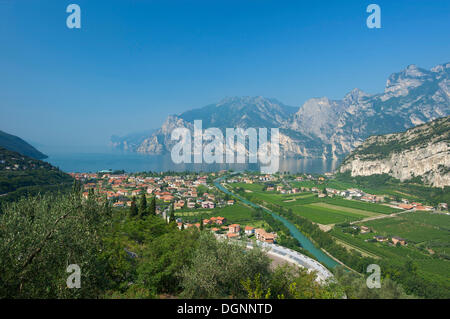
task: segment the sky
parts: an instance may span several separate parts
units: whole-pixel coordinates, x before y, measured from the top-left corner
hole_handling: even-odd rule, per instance
[[[370,0],[300,1],[238,0],[181,1],[109,0],[0,0],[0,129],[38,145],[62,148],[106,146],[112,134],[121,135],[160,127],[167,116],[214,103],[230,96],[262,96],[275,98],[286,104],[299,107],[309,98],[326,96],[338,100],[355,87],[370,93],[382,92],[389,75],[413,63],[426,69],[450,61],[450,2],[446,0],[400,0],[390,1]],[[68,29],[66,7],[73,2],[81,7],[81,29]],[[381,29],[368,29],[366,7],[373,2],[381,7]]]

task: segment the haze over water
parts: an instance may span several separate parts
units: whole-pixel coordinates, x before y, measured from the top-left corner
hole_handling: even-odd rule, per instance
[[[259,171],[259,165],[255,164],[174,164],[170,155],[147,155],[134,153],[115,151],[87,152],[69,152],[47,151],[46,153],[49,157],[44,160],[66,172],[95,172],[106,169],[117,170],[124,170],[129,173],[147,171],[161,172],[164,171],[175,171],[179,172],[183,171],[210,172],[225,169],[232,169],[238,171],[246,170]],[[287,171],[293,173],[315,173],[319,174],[336,170],[340,162],[337,160],[280,158],[279,171],[283,172]]]

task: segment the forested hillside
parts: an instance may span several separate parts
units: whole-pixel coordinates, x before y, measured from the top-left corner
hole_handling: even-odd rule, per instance
[[[0,202],[5,201],[9,201],[17,199],[21,196],[28,194],[36,194],[40,192],[53,191],[60,189],[67,189],[72,183],[72,177],[46,162],[34,159],[13,151],[0,147]]]
[[[16,136],[7,133],[0,130],[0,147],[2,147],[36,159],[44,159],[48,157],[39,151],[31,145],[22,139]]]

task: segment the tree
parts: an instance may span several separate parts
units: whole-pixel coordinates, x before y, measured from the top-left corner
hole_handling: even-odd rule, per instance
[[[151,202],[150,201],[149,214],[152,215],[156,215],[156,201],[155,196],[153,196]]]
[[[146,196],[144,191],[142,191],[140,195],[139,210],[139,215],[140,217],[144,217],[148,215],[147,205],[147,201]]]
[[[175,222],[175,216],[174,212],[173,203],[170,205],[170,209],[169,222]]]
[[[180,274],[182,280],[181,283],[183,290],[181,297],[186,298],[222,298],[226,297],[245,298],[247,294],[241,282],[249,278],[254,278],[258,273],[264,281],[270,275],[270,261],[267,255],[258,248],[251,249],[243,253],[245,249],[245,245],[236,243],[229,243],[226,241],[218,241],[211,232],[201,232],[195,249],[192,254],[191,262],[183,267]]]
[[[0,217],[0,286],[0,298],[98,298],[98,292],[105,288],[107,284],[104,274],[105,264],[98,257],[104,249],[100,234],[110,220],[106,215],[104,203],[95,199],[82,201],[78,193],[63,194],[54,195],[49,194],[32,197],[24,197],[18,201],[6,205],[4,210]],[[66,281],[70,274],[65,271],[70,264],[77,264],[81,270],[81,289],[67,289]]]
[[[138,210],[136,204],[136,198],[134,195],[132,198],[130,209],[130,216],[132,217],[136,217],[138,214]]]

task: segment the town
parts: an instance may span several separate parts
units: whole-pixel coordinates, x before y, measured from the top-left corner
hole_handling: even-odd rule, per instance
[[[213,181],[222,175],[224,184],[232,187],[237,192],[243,192],[248,195],[253,192],[249,189],[242,189],[246,185],[251,188],[253,184],[261,187],[261,193],[277,196],[285,196],[285,203],[294,202],[305,196],[313,196],[319,199],[340,198],[349,202],[373,203],[380,207],[388,207],[397,213],[412,211],[420,211],[448,213],[447,203],[441,203],[435,207],[403,198],[395,200],[388,196],[370,194],[356,188],[338,189],[324,186],[328,180],[332,180],[334,174],[328,173],[318,176],[307,174],[301,174],[287,177],[281,174],[264,174],[252,173],[230,174],[226,171],[207,173],[142,173],[130,174],[106,170],[95,173],[69,173],[72,177],[83,183],[83,197],[87,199],[91,190],[102,196],[106,197],[114,208],[118,209],[130,207],[136,202],[138,197],[144,196],[148,200],[154,198],[156,202],[156,214],[169,221],[171,209],[175,216],[175,220],[179,229],[186,229],[191,227],[204,228],[214,232],[218,237],[234,239],[254,238],[259,241],[267,243],[276,243],[279,236],[269,225],[249,221],[248,224],[238,223],[234,217],[244,208],[242,203],[237,203],[235,199],[220,191],[214,186]],[[362,224],[362,222],[390,216],[381,214],[367,215],[364,219],[350,220],[345,232],[357,232],[361,234],[374,233],[373,229]],[[407,240],[393,234],[390,239],[391,244],[407,245]],[[378,234],[374,234],[368,241],[387,242],[390,238]],[[313,219],[325,232],[337,223],[328,223]],[[236,205],[235,214],[226,213],[234,210],[232,205]],[[333,209],[338,207],[323,203]],[[222,210],[226,215],[221,215]]]

